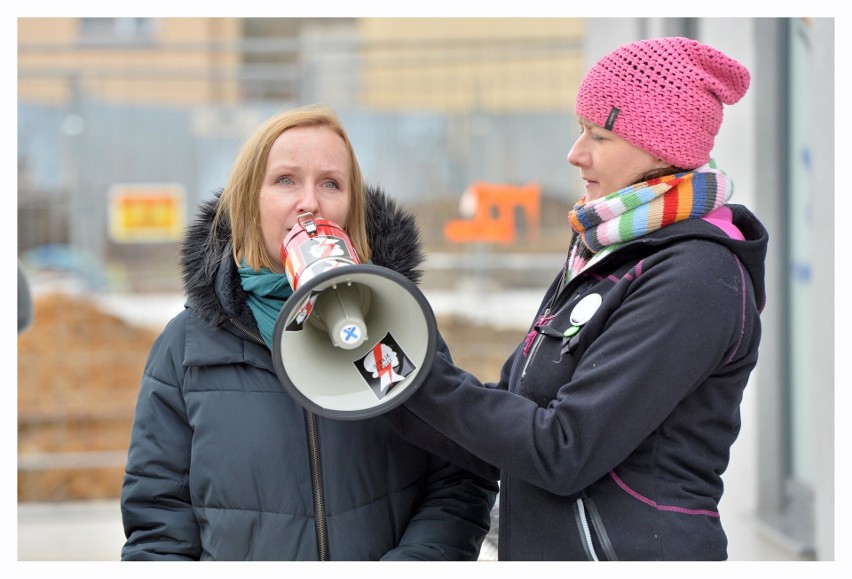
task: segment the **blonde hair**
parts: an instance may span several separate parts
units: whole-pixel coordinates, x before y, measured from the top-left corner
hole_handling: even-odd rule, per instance
[[[234,260],[239,264],[244,260],[246,264],[256,270],[264,267],[273,271],[280,269],[281,264],[274,263],[266,251],[260,226],[259,195],[266,169],[267,158],[274,142],[284,131],[297,127],[327,127],[340,136],[344,143],[350,159],[350,202],[344,229],[349,236],[361,262],[365,264],[371,255],[366,228],[366,198],[362,175],[353,147],[336,114],[329,108],[319,105],[309,105],[278,113],[269,119],[250,136],[237,155],[227,182],[218,202],[213,227],[217,228],[226,222],[230,224]]]

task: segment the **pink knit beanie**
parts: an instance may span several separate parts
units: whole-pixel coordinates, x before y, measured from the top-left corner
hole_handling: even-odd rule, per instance
[[[707,163],[723,117],[723,104],[733,105],[743,97],[750,84],[750,74],[747,68],[716,49],[687,38],[669,37],[640,41],[622,46],[601,59],[586,74],[578,92],[575,110],[576,115],[606,128],[636,146],[679,168],[693,169]]]

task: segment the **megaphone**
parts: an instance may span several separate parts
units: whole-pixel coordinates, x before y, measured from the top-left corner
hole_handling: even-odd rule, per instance
[[[344,420],[357,420],[379,415],[401,404],[421,385],[434,359],[437,339],[437,326],[430,304],[414,283],[397,271],[371,264],[361,264],[347,234],[334,222],[304,213],[281,244],[281,260],[294,293],[289,297],[277,318],[273,334],[273,362],[278,379],[293,398],[305,408],[321,416]]]

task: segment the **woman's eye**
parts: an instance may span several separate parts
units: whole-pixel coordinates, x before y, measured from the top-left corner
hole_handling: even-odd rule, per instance
[[[323,185],[325,188],[334,189],[338,188],[338,184],[334,181],[325,181]]]
[[[288,185],[292,183],[292,181],[290,177],[286,176],[282,176],[277,179],[276,182],[277,183],[284,185]]]
[[[584,127],[585,126],[581,125],[579,131],[580,135],[588,134],[592,141],[598,141],[605,140],[601,136],[595,133],[592,129]]]

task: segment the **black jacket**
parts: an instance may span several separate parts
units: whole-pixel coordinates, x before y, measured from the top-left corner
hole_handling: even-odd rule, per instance
[[[730,449],[740,430],[739,408],[745,386],[757,360],[761,329],[759,314],[765,304],[764,265],[768,236],[760,222],[744,207],[733,205],[733,221],[746,240],[732,239],[715,226],[700,219],[678,222],[627,244],[584,271],[560,291],[561,271],[544,297],[530,335],[504,365],[499,383],[483,385],[439,354],[424,385],[393,414],[402,433],[450,456],[449,439],[501,470],[499,558],[503,560],[582,560],[586,559],[725,560],[727,542],[718,511]],[[572,337],[564,337],[579,301],[594,294],[600,297],[600,306]],[[430,428],[448,438],[429,437]]]
[[[181,252],[187,298],[186,309],[171,321],[153,345],[141,383],[121,498],[122,517],[127,538],[121,559],[314,560],[320,558],[319,536],[325,536],[323,557],[333,560],[423,559],[474,560],[490,524],[489,512],[495,498],[496,485],[401,440],[384,416],[358,421],[334,421],[304,411],[285,391],[275,375],[271,353],[260,338],[231,254],[229,230],[213,238],[210,226],[217,198],[203,205],[199,219],[189,229]],[[416,282],[423,257],[414,220],[379,190],[369,190],[368,223],[374,264],[397,270]]]

